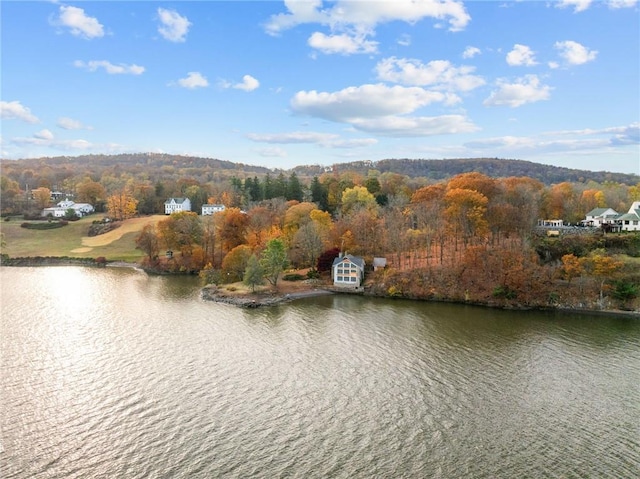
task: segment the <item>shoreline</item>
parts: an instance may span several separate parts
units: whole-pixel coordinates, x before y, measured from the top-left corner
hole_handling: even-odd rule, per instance
[[[246,308],[255,308],[276,305],[301,299],[338,294],[349,294],[386,299],[396,299],[417,302],[444,302],[453,304],[477,306],[489,309],[514,310],[526,311],[530,310],[547,311],[564,313],[636,319],[640,319],[640,311],[587,309],[567,307],[540,307],[512,308],[476,302],[461,301],[457,300],[409,297],[393,297],[367,292],[353,292],[346,290],[335,290],[329,285],[319,286],[315,285],[298,285],[279,291],[266,290],[253,293],[246,291],[224,291],[214,285],[208,285],[201,288],[200,296],[202,300],[233,305]],[[0,267],[40,267],[63,266],[129,268],[149,274],[151,274],[138,264],[122,261],[111,261],[104,264],[97,264],[93,258],[31,257],[33,258],[1,258]]]

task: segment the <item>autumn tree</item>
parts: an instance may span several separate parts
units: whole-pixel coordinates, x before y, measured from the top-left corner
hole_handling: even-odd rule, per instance
[[[305,265],[310,266],[312,270],[315,270],[317,260],[323,250],[323,241],[317,226],[314,222],[308,222],[298,229],[294,237],[293,242],[294,247],[299,249]]]
[[[243,281],[244,284],[251,287],[253,292],[255,292],[255,287],[259,285],[263,284],[264,278],[264,272],[257,257],[254,255],[250,255],[244,274]]]
[[[237,208],[226,208],[225,210],[216,214],[216,220],[218,228],[218,237],[222,247],[222,252],[228,252],[235,247],[246,242],[246,236],[248,221],[248,215]]]
[[[195,246],[201,243],[203,231],[202,225],[196,213],[188,211],[180,211],[172,214],[164,220],[157,223],[157,230],[160,238],[167,248],[180,250],[183,255],[191,255]]]
[[[267,244],[265,249],[262,253],[260,261],[260,265],[264,272],[265,277],[270,284],[275,288],[277,288],[277,281],[280,274],[289,264],[284,243],[281,239],[272,239]]]
[[[570,284],[573,278],[581,276],[585,272],[584,267],[584,262],[573,254],[567,254],[562,256],[561,260],[562,264],[562,272],[564,276]]]
[[[105,189],[101,183],[92,180],[92,179],[88,177],[77,184],[75,188],[77,201],[81,203],[88,203],[95,206],[100,201],[106,197],[106,193]]]
[[[109,217],[116,221],[120,221],[134,217],[137,213],[137,200],[130,194],[123,190],[119,191],[121,192],[112,195],[107,198],[107,213]]]
[[[242,280],[245,271],[247,267],[248,261],[252,254],[251,248],[246,245],[239,245],[232,249],[224,258],[222,264],[223,276],[224,278],[226,274],[227,282],[234,282]]]
[[[343,214],[347,214],[353,210],[360,208],[364,208],[371,211],[376,210],[378,207],[375,197],[363,186],[353,186],[355,187],[345,189],[342,195],[341,204],[342,202],[342,210]]]
[[[32,196],[34,200],[36,208],[41,210],[45,208],[50,204],[51,198],[51,190],[45,187],[41,187],[36,189],[32,190]]]
[[[608,256],[604,250],[594,250],[589,255],[586,262],[588,272],[599,282],[599,304],[602,309],[604,306],[604,291],[606,282],[615,279],[616,274],[621,270],[623,263],[610,256]]]
[[[135,237],[136,248],[144,252],[148,257],[151,260],[157,257],[159,252],[159,239],[154,224],[146,224],[143,228],[136,238]]]
[[[485,215],[487,209],[488,199],[483,194],[474,190],[458,189],[449,189],[445,196],[446,207],[445,212],[450,228],[455,240],[461,237],[465,246],[475,238],[483,237],[488,231],[488,225]]]

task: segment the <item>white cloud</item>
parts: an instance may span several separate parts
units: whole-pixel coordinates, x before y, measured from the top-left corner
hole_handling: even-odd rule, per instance
[[[298,92],[291,101],[292,110],[297,113],[337,122],[348,123],[355,129],[384,136],[402,137],[435,135],[475,131],[479,128],[462,115],[447,115],[436,117],[416,117],[406,116],[421,108],[437,102],[449,104],[459,99],[454,95],[430,91],[417,87],[388,86],[381,84],[370,84],[357,87],[350,87],[334,93],[312,91],[308,92],[304,91]]]
[[[410,46],[411,44],[411,37],[407,34],[403,34],[397,41],[398,44],[402,46]]]
[[[284,149],[277,147],[267,147],[265,148],[261,148],[254,150],[261,156],[267,158],[287,158],[287,153]]]
[[[0,117],[3,119],[16,119],[33,124],[41,122],[36,116],[32,114],[29,108],[24,106],[18,101],[13,101],[9,102],[5,101],[0,101]]]
[[[76,36],[82,37],[87,39],[98,38],[104,36],[104,29],[97,19],[86,15],[83,9],[76,7],[63,5],[59,8],[60,13],[58,18],[53,23],[57,25],[69,28],[71,33]]]
[[[52,132],[48,129],[44,129],[34,134],[34,138],[35,138],[43,140],[53,140],[54,136]]]
[[[507,54],[506,59],[507,64],[511,66],[533,66],[537,64],[534,53],[528,46],[519,44],[515,44],[512,50]]]
[[[611,9],[630,8],[637,6],[638,0],[608,0],[608,4]]]
[[[249,92],[254,90],[258,88],[260,84],[259,81],[250,75],[243,75],[243,81],[234,85],[233,84],[233,88],[238,89]]]
[[[316,32],[311,35],[308,41],[309,46],[326,54],[340,54],[347,55],[361,53],[373,53],[377,52],[377,42],[366,40],[364,36],[353,36],[346,34],[330,35],[326,35],[320,32]]]
[[[157,13],[161,24],[158,28],[158,32],[167,40],[174,42],[184,42],[190,26],[192,25],[189,21],[187,17],[182,16],[175,11],[162,8],[158,8]]]
[[[378,141],[372,138],[348,139],[342,139],[336,134],[313,132],[288,132],[290,133],[272,134],[259,134],[253,133],[246,136],[253,141],[266,143],[279,144],[315,144],[323,147],[347,149],[360,148],[375,145]]]
[[[514,108],[527,104],[549,99],[552,88],[542,84],[536,75],[528,75],[519,79],[514,83],[508,83],[504,80],[498,80],[497,85],[499,89],[495,91],[482,103],[486,106],[508,106]]]
[[[337,139],[339,135],[313,132],[288,132],[290,133],[270,134],[261,134],[251,133],[246,136],[253,141],[266,143],[283,144],[308,144],[325,143]]]
[[[469,66],[455,67],[449,61],[441,60],[432,61],[426,64],[414,59],[399,59],[394,57],[381,60],[376,66],[377,77],[381,80],[408,85],[431,86],[437,89],[452,91],[469,91],[485,84],[485,80],[478,76],[470,74],[476,69]]]
[[[377,43],[366,38],[375,35],[376,25],[397,21],[414,24],[426,18],[448,22],[450,31],[463,30],[471,19],[462,2],[454,0],[433,0],[423,1],[409,0],[379,1],[370,2],[347,0],[337,0],[324,9],[322,0],[284,0],[288,12],[271,16],[265,26],[266,32],[273,35],[302,24],[318,24],[328,27],[331,31],[330,35],[316,33],[308,40],[311,47],[320,49],[325,53],[371,53],[377,51]]]
[[[467,59],[475,57],[477,55],[481,54],[481,50],[479,48],[471,46],[467,46],[462,55],[463,58]]]
[[[200,88],[209,86],[208,80],[199,72],[189,72],[186,78],[179,79],[177,82],[179,86],[190,89]]]
[[[104,69],[107,74],[122,74],[141,75],[145,70],[145,68],[141,66],[133,64],[129,65],[125,64],[113,64],[110,62],[105,60],[84,62],[80,60],[76,60],[74,63],[74,67],[85,69],[89,71],[94,72],[100,68]]]
[[[489,150],[500,156],[509,157],[529,157],[542,156],[557,153],[569,153],[593,155],[595,151],[599,151],[603,154],[610,153],[616,149],[632,145],[640,145],[640,123],[633,123],[626,126],[595,129],[552,131],[529,137],[508,136],[488,138],[465,143],[465,147],[471,149],[467,154],[483,154],[484,151]],[[608,165],[602,164],[600,169],[604,169]]]
[[[363,118],[352,122],[353,126],[359,130],[384,136],[397,137],[415,137],[474,132],[480,129],[465,117],[461,115],[444,115],[433,117],[411,117],[389,116],[381,118]]]
[[[430,91],[417,87],[388,86],[381,84],[368,84],[357,87],[349,87],[336,92],[299,91],[291,100],[291,107],[295,113],[317,117],[333,121],[349,123],[359,119],[411,113],[417,109],[435,103],[454,103],[460,100],[454,95]]]
[[[572,65],[579,65],[595,60],[598,52],[594,50],[590,50],[579,43],[572,41],[563,41],[561,42],[555,42],[554,47],[559,51],[559,55],[564,59],[567,64]]]
[[[555,4],[557,8],[574,8],[575,13],[581,12],[587,10],[590,6],[593,0],[561,0]]]
[[[89,130],[93,129],[92,127],[83,125],[80,121],[71,118],[65,117],[60,117],[57,122],[57,126],[66,130],[74,130],[85,129]]]

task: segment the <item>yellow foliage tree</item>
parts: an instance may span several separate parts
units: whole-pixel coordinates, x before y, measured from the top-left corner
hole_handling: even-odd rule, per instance
[[[134,217],[137,213],[137,207],[138,201],[130,194],[123,190],[120,192],[110,196],[107,200],[107,213],[110,218],[114,220],[119,221]]]

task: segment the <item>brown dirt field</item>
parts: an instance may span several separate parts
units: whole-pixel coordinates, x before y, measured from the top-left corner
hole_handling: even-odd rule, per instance
[[[153,216],[134,218],[126,220],[117,228],[105,234],[92,237],[82,237],[82,245],[91,248],[105,246],[121,238],[128,233],[141,231],[144,226],[148,224],[155,224],[159,221],[167,217],[163,215],[153,215]]]

